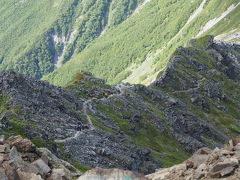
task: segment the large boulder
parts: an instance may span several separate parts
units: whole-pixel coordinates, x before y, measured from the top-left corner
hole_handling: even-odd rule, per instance
[[[19,152],[34,152],[36,150],[36,146],[28,139],[24,139],[20,136],[12,136],[14,137],[10,137],[7,141],[7,143],[11,146],[15,146]]]
[[[44,148],[38,149],[29,139],[24,139],[20,136],[14,136],[5,141],[3,140],[0,146],[0,180],[70,180],[78,178],[81,174],[78,170],[68,163],[60,159],[59,159],[48,150]]]

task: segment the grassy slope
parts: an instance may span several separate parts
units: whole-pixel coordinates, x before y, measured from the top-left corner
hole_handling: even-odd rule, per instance
[[[8,1],[0,1],[0,28],[1,32],[0,37],[0,57],[5,57],[3,63],[0,67],[2,69],[9,68],[13,68],[13,63],[31,49],[34,44],[38,41],[41,35],[46,32],[53,23],[57,18],[59,16],[60,12],[67,8],[71,1],[66,1],[60,0],[61,1],[54,0],[50,1],[46,0],[37,1],[39,0],[25,1],[12,0]],[[8,62],[12,60],[12,63]]]
[[[214,28],[209,31],[208,34],[217,35],[219,35],[226,34],[225,38],[226,37],[229,35],[230,35],[235,32],[240,32],[240,25],[239,21],[240,11],[240,6],[238,6],[235,10],[226,17],[222,22],[217,24]],[[238,42],[240,42],[239,38],[235,40]]]
[[[81,52],[89,43],[100,35],[103,30],[105,30],[122,22],[130,15],[142,0],[124,0],[120,2],[107,0],[87,0],[83,1],[75,0],[43,0],[39,1],[35,0],[30,1],[24,0],[11,0],[9,1],[0,1],[0,28],[1,32],[0,37],[0,70],[10,69],[14,69],[22,73],[32,76],[36,78],[40,78],[45,74],[54,71],[54,64],[56,60],[56,55],[61,58],[64,43],[61,40],[56,46],[53,42],[53,34],[58,35],[59,39],[66,39],[66,48],[64,48],[63,59],[63,63],[69,60],[75,52]]]
[[[102,37],[96,40],[93,44],[80,54],[75,56],[70,62],[66,63],[63,67],[44,78],[57,85],[63,85],[70,80],[73,75],[81,70],[85,70],[93,72],[95,76],[107,79],[109,83],[117,83],[131,75],[131,70],[133,70],[144,62],[146,57],[154,55],[157,50],[163,50],[155,57],[151,58],[152,64],[151,71],[144,74],[136,74],[132,77],[128,78],[128,82],[133,83],[137,83],[141,82],[146,84],[153,80],[160,70],[164,68],[170,55],[171,55],[178,46],[183,45],[190,39],[195,36],[199,32],[200,28],[206,24],[210,20],[221,15],[224,11],[234,3],[238,3],[240,0],[223,1],[213,0],[206,3],[202,12],[192,22],[185,26],[184,26],[190,16],[199,6],[202,1],[200,0],[189,3],[183,0],[179,1],[169,0],[160,3],[156,0],[149,2],[141,12],[133,17],[131,17],[124,23],[110,30]],[[225,32],[238,24],[235,23],[229,23],[225,29],[221,27],[222,21],[214,27],[215,31],[214,34],[217,34]],[[235,21],[239,12],[237,7],[229,16]],[[182,33],[177,34],[182,27]],[[225,27],[225,22],[223,24]]]
[[[151,148],[152,152],[151,153],[154,158],[161,161],[164,167],[168,167],[175,164],[183,161],[188,158],[189,155],[171,135],[168,130],[163,131],[158,129],[155,125],[153,125],[152,119],[152,115],[146,112],[141,119],[137,124],[138,130],[134,132],[130,128],[136,126],[134,122],[130,122],[122,117],[125,116],[131,116],[134,112],[137,106],[133,100],[131,106],[128,110],[124,109],[124,102],[117,98],[111,101],[111,107],[100,104],[101,103],[97,104],[97,109],[101,111],[105,115],[110,118],[110,120],[120,128],[120,130],[127,134],[130,137],[129,140],[137,143],[140,147],[145,148]],[[116,131],[104,125],[104,120],[99,117],[92,114],[91,118],[93,121],[95,126],[111,133]],[[149,102],[145,101],[146,105],[148,111],[153,112],[160,118],[164,117],[164,113],[159,109],[155,106],[153,102]],[[117,108],[120,110],[116,111],[116,109]]]

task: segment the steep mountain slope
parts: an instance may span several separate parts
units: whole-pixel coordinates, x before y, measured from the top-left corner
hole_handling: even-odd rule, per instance
[[[12,71],[1,72],[0,85],[1,101],[0,105],[1,121],[1,132],[7,135],[20,134],[29,138],[39,146],[47,146],[57,155],[71,162],[84,171],[89,167],[115,167],[140,171],[146,173],[153,172],[156,168],[169,166],[185,159],[194,151],[204,146],[214,147],[219,146],[232,136],[236,136],[240,132],[239,109],[240,50],[240,46],[216,42],[214,43],[211,35],[197,40],[192,40],[187,48],[180,47],[174,53],[164,73],[151,86],[122,84],[115,86],[108,85],[103,80],[94,78],[90,73],[80,73],[63,89],[42,81],[34,80]]]
[[[188,40],[194,37],[209,34],[219,35],[218,39],[225,39],[227,37],[233,41],[237,41],[239,29],[239,20],[240,4],[239,0],[222,1],[216,0],[196,0],[191,2],[183,0],[178,1],[172,0],[159,1],[157,0],[146,1],[146,5],[138,10],[123,23],[111,29],[98,39],[82,52],[78,54],[61,68],[44,78],[57,85],[65,85],[71,78],[74,74],[83,70],[92,72],[97,77],[105,79],[112,84],[122,82],[149,84],[155,79],[159,72],[164,69],[170,56],[179,45],[184,45]]]
[[[54,68],[52,64],[53,55],[53,48],[49,45],[51,44],[50,39],[45,36],[42,36],[45,31],[53,24],[60,15],[61,11],[65,12],[70,5],[71,5],[71,1],[50,1],[46,0],[40,1],[28,1],[24,0],[20,1],[16,0],[11,0],[9,1],[1,1],[0,4],[0,27],[1,31],[0,40],[0,55],[1,63],[0,67],[2,71],[7,68],[13,68],[19,71],[36,77],[40,77],[43,73],[51,72]]]
[[[36,78],[40,78],[44,75],[60,67],[65,62],[69,60],[75,52],[78,53],[82,51],[90,42],[103,33],[107,29],[121,23],[138,7],[142,0],[125,0],[121,1],[113,0],[44,0],[40,1],[36,0],[12,0],[8,1],[4,0],[0,2],[0,28],[1,32],[0,39],[0,70],[13,69]]]

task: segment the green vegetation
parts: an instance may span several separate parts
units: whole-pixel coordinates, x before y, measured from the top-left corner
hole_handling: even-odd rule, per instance
[[[178,98],[187,103],[191,111],[199,117],[209,123],[213,123],[216,130],[221,129],[228,135],[233,137],[238,135],[240,131],[240,127],[238,123],[238,120],[240,117],[238,109],[237,95],[240,93],[239,88],[239,83],[232,80],[224,73],[224,67],[220,67],[216,66],[216,61],[213,54],[212,55],[213,50],[206,50],[212,40],[211,36],[207,36],[191,41],[185,51],[181,50],[174,51],[174,55],[181,59],[181,63],[175,63],[175,67],[177,71],[170,73],[172,74],[171,79],[166,86],[168,88],[162,88],[160,89]],[[195,82],[198,78],[198,87],[203,89],[202,91],[198,90],[198,95],[203,103],[204,102],[207,107],[208,111],[207,112],[202,109],[201,105],[192,103],[191,99],[191,95],[194,94],[194,88],[187,91],[182,90],[183,87],[181,83],[183,82],[190,85],[194,80]],[[219,97],[209,97],[204,90],[208,89],[211,84],[216,85],[213,87],[217,88],[222,95],[227,98],[219,100]],[[197,63],[201,63],[207,69],[212,72],[200,74],[196,67],[191,62],[191,65],[189,59],[194,59]],[[204,141],[209,144],[213,142],[218,142],[222,140],[213,139],[208,137],[203,137]]]
[[[50,38],[48,37],[46,33],[60,14],[61,11],[65,11],[67,7],[71,4],[71,1],[55,0],[47,1],[49,0],[44,0],[40,1],[36,0],[30,1],[25,1],[12,0],[8,1],[0,1],[0,28],[1,32],[0,39],[0,57],[1,61],[0,70],[9,69],[14,69],[20,72],[39,78],[44,74],[53,71],[53,56],[54,56]]]
[[[27,128],[33,127],[37,125],[26,120],[19,120],[22,114],[21,111],[21,107],[19,106],[10,106],[9,103],[11,99],[9,97],[5,96],[1,95],[3,96],[0,96],[0,116],[1,116],[5,119],[0,123],[5,123],[8,125],[2,129],[5,131],[2,133],[8,137],[12,135],[21,135],[22,137],[26,137],[25,130]]]
[[[145,148],[147,147],[152,149],[152,155],[156,160],[160,160],[163,164],[164,167],[168,167],[181,162],[185,160],[189,155],[171,135],[166,131],[162,132],[153,126],[152,118],[153,118],[151,113],[143,114],[139,122],[134,122],[124,118],[127,116],[131,117],[134,113],[135,108],[139,105],[134,103],[129,107],[128,111],[124,110],[124,106],[120,100],[116,99],[111,99],[112,105],[110,106],[104,105],[97,102],[97,109],[106,115],[111,121],[119,127],[121,131],[125,132],[130,138],[129,140],[137,143],[141,147]],[[103,130],[112,133],[116,132],[117,129],[113,129],[103,124],[105,121],[91,113],[91,120],[93,121],[94,125]],[[148,111],[153,112],[156,117],[157,115],[159,119],[164,117],[164,113],[160,110],[155,107],[154,102],[149,101],[147,105],[149,107]],[[135,126],[136,131],[132,130]],[[118,110],[115,109],[118,108]]]
[[[31,141],[38,147],[46,147],[46,145],[47,145],[45,141],[44,141],[40,138],[35,137],[37,138],[32,138]]]
[[[75,52],[79,53],[90,43],[99,36],[106,26],[110,27],[122,23],[133,11],[133,10],[141,0],[125,0],[120,2],[116,0],[88,0],[84,1],[74,0],[40,0],[42,1],[35,0],[27,1],[12,0],[8,1],[0,1],[0,28],[1,32],[0,39],[0,70],[10,69],[14,69],[22,73],[38,78],[53,71],[55,67],[54,66],[58,57],[63,56],[63,63],[69,60]],[[58,36],[61,41],[55,42],[54,35]],[[67,41],[63,42],[63,37]]]
[[[201,28],[210,20],[220,16],[225,11],[233,4],[237,4],[239,0],[223,1],[213,0],[206,3],[202,12],[197,17],[187,24],[189,17],[199,6],[202,1],[198,0],[191,3],[183,0],[178,1],[172,0],[167,0],[161,3],[156,0],[152,0],[137,14],[129,18],[123,23],[115,27],[110,28],[103,36],[97,39],[83,51],[73,57],[73,59],[58,70],[43,78],[57,85],[64,85],[70,80],[73,75],[83,70],[92,72],[97,77],[105,79],[110,83],[115,84],[125,79],[131,83],[149,83],[166,65],[170,56],[178,46],[185,45],[188,40],[197,35]],[[212,32],[217,35],[229,31],[234,28],[238,28],[238,24],[236,19],[239,15],[238,7],[226,17],[235,23],[222,20],[205,34]],[[134,73],[137,67],[139,67],[147,58],[151,63],[146,66],[150,66],[150,70],[146,72],[140,72]],[[223,23],[226,28],[223,29],[221,25]],[[133,69],[133,75],[130,74]]]
[[[65,152],[65,150],[64,143],[56,143],[57,147],[61,152]]]
[[[71,164],[81,172],[83,172],[83,173],[91,169],[90,167],[86,166],[83,165],[76,161],[72,160],[71,163]]]
[[[1,115],[9,109],[8,103],[10,99],[8,97],[4,96],[0,96],[0,115]]]
[[[27,1],[9,0],[0,2],[0,28],[1,32],[0,39],[0,70],[10,69],[14,69],[25,74],[39,78],[53,71],[50,75],[43,77],[52,83],[58,85],[66,85],[74,74],[81,72],[82,70],[91,72],[97,77],[105,79],[110,83],[114,84],[124,80],[131,83],[140,83],[147,84],[155,78],[158,74],[165,67],[170,56],[179,45],[184,45],[188,40],[197,35],[201,28],[210,20],[220,16],[225,11],[233,4],[237,4],[239,0],[219,1],[217,0],[207,1],[203,10],[189,23],[189,18],[202,2],[202,0],[197,0],[191,3],[183,0],[178,1],[174,0],[167,0],[163,2],[156,0],[152,0],[135,13],[136,9],[140,7],[144,0],[88,0],[82,1],[76,0],[62,1],[64,0],[38,1],[37,0]],[[233,33],[238,31],[239,27],[238,18],[240,5],[237,8],[207,32],[204,34],[212,34],[217,35],[225,33]],[[56,61],[62,58],[62,63],[66,63],[63,67],[54,72]],[[143,72],[137,68],[142,66],[147,70]],[[147,65],[141,64],[147,60]]]
[[[189,155],[172,137],[168,133],[170,132],[161,132],[149,124],[145,124],[133,137],[133,139],[136,143],[142,147],[148,147],[152,149],[153,150],[152,155],[157,159],[161,160],[161,163],[162,161],[164,167],[169,167],[177,163],[181,163],[182,162],[189,157]]]

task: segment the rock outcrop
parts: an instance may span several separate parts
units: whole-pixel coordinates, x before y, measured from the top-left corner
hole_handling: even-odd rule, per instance
[[[174,167],[159,170],[152,174],[145,176],[150,179],[155,180],[201,180],[199,179],[205,180],[220,179],[224,178],[226,180],[233,180],[240,179],[240,136],[231,140],[230,140],[228,145],[221,149],[217,148],[213,150],[207,148],[203,148],[195,152],[193,156],[181,164],[173,166]]]
[[[24,139],[20,136],[15,136],[5,140],[4,136],[1,136],[0,145],[0,179],[3,180],[71,180],[80,176],[82,174],[78,170],[68,163],[64,161],[59,159],[48,150],[44,148],[37,148],[29,139]]]

